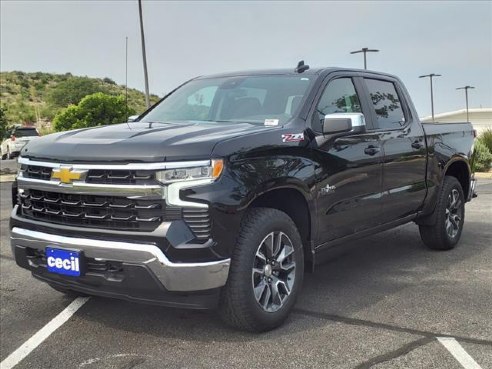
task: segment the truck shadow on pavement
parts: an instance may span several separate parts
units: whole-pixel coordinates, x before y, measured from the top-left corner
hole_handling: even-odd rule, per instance
[[[433,284],[446,288],[461,280],[461,274],[450,270],[457,264],[471,257],[478,258],[486,251],[491,239],[491,232],[483,233],[484,223],[467,222],[460,243],[456,249],[446,252],[432,251],[425,248],[420,239],[417,226],[410,224],[344,245],[346,252],[317,266],[315,273],[306,273],[303,289],[293,313],[283,326],[274,331],[259,335],[236,331],[225,326],[214,311],[192,311],[137,304],[113,299],[93,298],[82,310],[81,319],[93,321],[113,329],[162,337],[170,337],[187,341],[224,341],[245,342],[269,339],[319,327],[321,321],[306,319],[305,311],[348,317],[364,318],[364,313],[374,321],[380,318],[374,315],[384,307],[381,319],[392,324],[410,326],[421,317],[414,315],[412,311],[420,303],[432,304],[433,299],[440,298],[431,289]],[[428,329],[438,329],[439,323],[433,328],[432,321],[444,319],[438,311],[429,317]],[[299,319],[307,320],[300,325]]]

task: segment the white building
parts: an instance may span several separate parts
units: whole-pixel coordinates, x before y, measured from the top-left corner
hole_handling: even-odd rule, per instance
[[[483,131],[487,129],[492,129],[492,108],[474,108],[469,110],[469,119],[472,124],[478,135]],[[466,122],[466,109],[462,109],[460,110],[436,114],[435,115],[435,123],[445,123]],[[432,122],[432,116],[427,116],[420,119],[424,122]]]

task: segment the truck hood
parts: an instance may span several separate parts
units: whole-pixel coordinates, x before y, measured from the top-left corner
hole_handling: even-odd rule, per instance
[[[56,133],[31,141],[22,151],[21,155],[32,159],[62,162],[129,162],[155,162],[204,159],[211,157],[214,146],[220,141],[265,130],[269,130],[273,128],[243,123],[209,123],[205,124],[191,123],[153,123],[133,122],[128,123]]]

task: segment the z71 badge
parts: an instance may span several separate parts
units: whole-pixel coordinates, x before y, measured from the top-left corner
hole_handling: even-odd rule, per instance
[[[304,134],[302,133],[295,133],[291,134],[282,134],[282,141],[285,142],[299,142],[304,140]]]

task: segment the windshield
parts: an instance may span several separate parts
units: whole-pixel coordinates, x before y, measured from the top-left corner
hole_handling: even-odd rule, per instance
[[[17,128],[14,133],[15,136],[18,137],[22,137],[37,136],[39,135],[36,129],[34,128]]]
[[[155,107],[140,120],[144,122],[232,122],[243,122],[257,124],[280,125],[290,120],[296,112],[311,82],[311,78],[298,76],[280,75],[270,75],[266,76],[249,76],[199,79],[193,80],[178,89]]]

